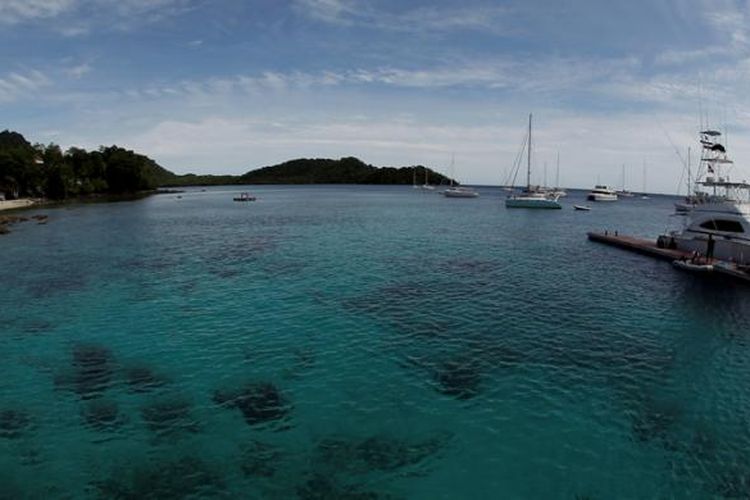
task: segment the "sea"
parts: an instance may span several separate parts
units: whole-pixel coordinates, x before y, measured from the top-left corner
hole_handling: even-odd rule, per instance
[[[673,214],[674,197],[656,196],[593,204],[590,212],[574,211],[573,204],[584,203],[585,192],[572,191],[560,211],[505,209],[500,188],[481,188],[478,199],[452,199],[406,186],[237,186],[186,190],[129,201],[44,207],[23,214],[48,214],[47,223],[19,222],[0,242],[0,498],[541,499],[747,498],[750,494],[750,287],[686,274],[666,263],[586,240],[588,231],[609,231],[651,238],[683,222]],[[255,203],[232,201],[244,189],[257,196]]]

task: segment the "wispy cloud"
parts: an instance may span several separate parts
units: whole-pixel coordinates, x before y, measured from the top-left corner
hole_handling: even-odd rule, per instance
[[[77,5],[78,0],[3,0],[0,4],[0,23],[13,24],[25,21],[52,18],[71,10]]]
[[[356,0],[295,0],[295,5],[298,12],[317,21],[344,26],[373,27],[386,30],[417,32],[436,32],[466,30],[488,31],[498,33],[512,30],[512,25],[506,21],[510,10],[504,7],[489,6],[440,7],[434,6],[415,8],[396,13],[377,9],[371,4]]]
[[[0,102],[13,102],[21,99],[31,97],[41,89],[52,84],[47,76],[38,70],[30,70],[23,72],[12,72],[0,78]]]
[[[120,29],[124,30],[184,13],[195,6],[199,0],[0,0],[0,24],[11,25],[26,23],[42,23],[56,21],[49,24],[50,29],[66,36],[79,36],[89,34],[92,30],[103,29]]]
[[[64,70],[66,74],[70,77],[74,79],[79,79],[88,74],[92,71],[92,66],[88,63],[83,63],[68,67]]]
[[[207,78],[203,80],[190,80],[152,85],[123,92],[132,98],[190,97],[225,96],[235,94],[261,95],[267,91],[280,92],[289,90],[334,87],[365,88],[375,86],[408,89],[479,89],[501,92],[534,92],[540,95],[568,91],[595,90],[601,82],[624,79],[640,67],[640,62],[634,58],[613,59],[601,61],[551,57],[547,59],[526,61],[491,58],[462,63],[418,68],[385,67],[375,68],[358,68],[347,70],[327,70],[316,72],[278,72],[268,71],[257,74]]]

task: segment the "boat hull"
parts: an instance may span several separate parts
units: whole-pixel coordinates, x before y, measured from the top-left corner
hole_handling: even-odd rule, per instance
[[[557,201],[549,199],[535,199],[513,198],[508,198],[505,202],[506,208],[516,208],[539,209],[560,209],[563,207]]]
[[[613,202],[618,200],[617,195],[602,194],[596,193],[590,193],[587,197],[588,201],[603,202]]]
[[[718,238],[714,238],[713,258],[725,261],[729,261],[744,265],[750,265],[750,242],[746,242],[735,240],[729,240]],[[678,235],[666,235],[662,238],[668,246],[672,246],[679,250],[690,253],[697,252],[702,255],[706,254],[708,247],[708,238],[702,238]]]
[[[450,198],[477,198],[479,195],[479,193],[470,191],[465,192],[451,191],[443,191],[443,195]]]

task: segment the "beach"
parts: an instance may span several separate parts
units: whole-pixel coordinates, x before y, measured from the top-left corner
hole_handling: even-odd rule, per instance
[[[21,198],[23,199],[9,200],[0,200],[0,211],[24,208],[32,206],[39,201],[34,199],[28,198]]]

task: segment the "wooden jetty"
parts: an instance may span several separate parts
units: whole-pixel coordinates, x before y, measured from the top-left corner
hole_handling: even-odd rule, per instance
[[[656,241],[647,240],[628,236],[619,235],[617,232],[613,233],[605,232],[606,233],[589,232],[588,235],[589,240],[598,242],[666,260],[672,261],[690,257],[690,253],[676,249],[662,248],[658,247]]]
[[[655,241],[620,235],[616,232],[612,233],[608,232],[601,233],[597,232],[589,232],[588,235],[589,240],[613,246],[638,253],[669,261],[684,260],[690,259],[691,253],[675,249],[663,248],[659,247]],[[730,262],[720,261],[713,259],[713,274],[720,274],[746,283],[750,283],[750,268],[742,266],[738,266]]]

